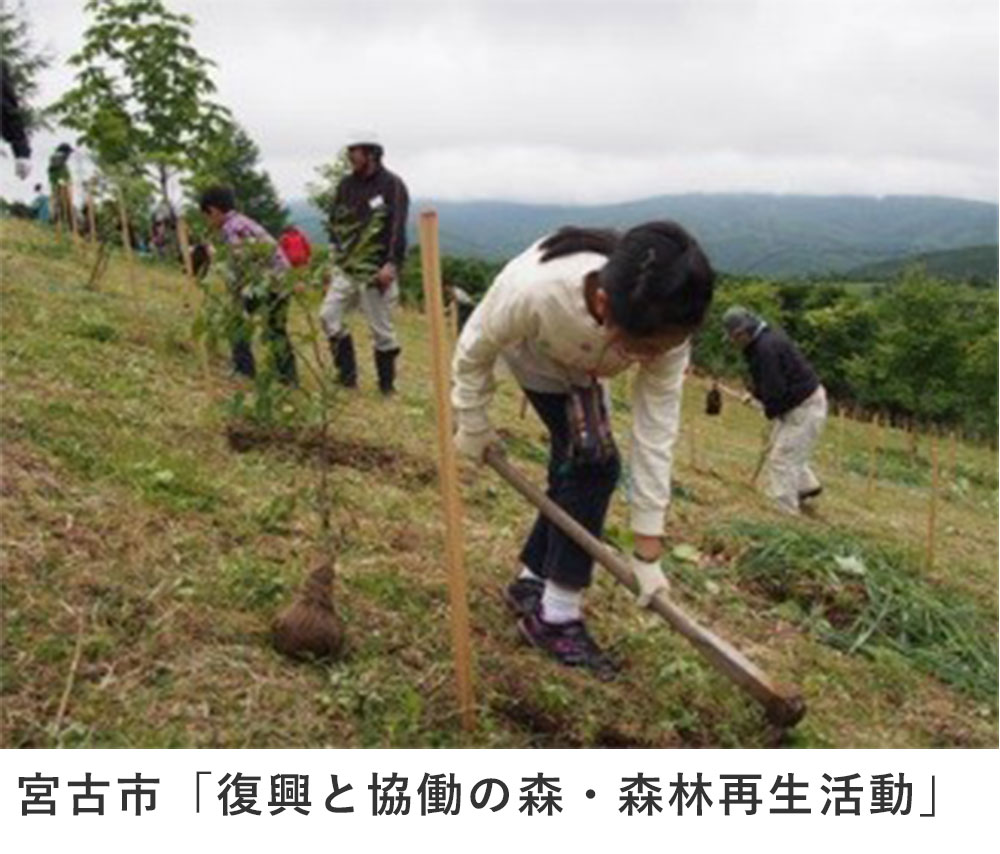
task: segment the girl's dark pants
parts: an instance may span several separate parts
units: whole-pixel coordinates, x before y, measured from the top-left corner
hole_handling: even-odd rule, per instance
[[[583,464],[570,460],[570,427],[567,412],[568,395],[525,391],[526,397],[550,432],[550,450],[547,495],[596,537],[601,538],[609,504],[620,474],[620,461],[617,453],[604,463]],[[521,552],[521,562],[536,574],[570,588],[579,589],[589,586],[594,562],[584,551],[540,513]]]
[[[264,308],[266,315],[264,338],[270,347],[274,368],[279,379],[287,384],[296,384],[297,375],[294,352],[287,333],[288,298],[269,291]],[[231,341],[234,371],[249,377],[256,376],[256,365],[251,345],[251,323],[241,318],[233,332]],[[255,313],[260,306],[257,300],[237,296],[243,310],[249,315]]]

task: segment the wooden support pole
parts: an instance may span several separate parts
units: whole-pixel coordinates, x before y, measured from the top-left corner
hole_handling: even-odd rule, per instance
[[[773,449],[775,437],[775,432],[774,428],[765,428],[767,431],[762,440],[762,447],[749,481],[750,488],[754,488],[757,481]]]
[[[61,223],[67,237],[72,237],[73,233],[73,228],[71,223],[72,217],[72,211],[69,204],[69,197],[66,184],[62,182],[58,183],[59,205]]]
[[[129,264],[132,265],[132,248],[131,235],[124,195],[120,188],[117,193],[120,219],[122,242]]]
[[[839,474],[843,474],[844,468],[844,448],[845,426],[845,417],[842,409],[838,407],[837,415],[838,429],[836,455],[837,470]]]
[[[953,483],[957,481],[957,442],[956,431],[952,430],[950,434],[950,448],[949,473],[950,481]]]
[[[68,217],[74,244],[79,243],[79,238],[76,213],[73,199],[72,184],[66,183],[64,188]]]
[[[697,421],[697,407],[695,407],[689,419],[688,428],[689,462],[693,470],[699,470],[697,439],[698,426]]]
[[[928,523],[926,557],[926,564],[928,569],[932,569],[934,564],[935,549],[936,512],[938,485],[938,437],[934,431],[931,438],[931,481],[928,511]]]
[[[88,228],[89,242],[95,245],[98,241],[96,215],[93,197],[88,188],[86,198],[86,202],[88,222]]]
[[[184,217],[180,216],[177,220],[177,235],[179,248],[183,261],[185,275],[192,288],[200,291],[194,269],[188,228]],[[200,356],[203,375],[207,386],[211,386],[210,358],[208,340],[203,340],[200,349]],[[204,313],[205,294],[201,291],[200,312]]]
[[[134,261],[132,247],[132,239],[125,200],[123,191],[118,187],[117,193],[121,230],[121,234],[123,246],[126,256],[128,266],[130,283],[134,288],[135,284]]]
[[[866,495],[870,499],[873,493],[875,481],[877,473],[878,431],[878,417],[876,414],[869,423],[869,464],[866,488]]]
[[[451,627],[458,701],[462,725],[467,731],[475,728],[475,719],[467,586],[463,557],[462,516],[456,456],[453,440],[453,422],[449,396],[450,390],[450,363],[447,352],[438,237],[438,221],[436,211],[422,211],[419,218],[419,233],[425,305],[430,328],[432,372],[436,399],[437,433],[439,452],[439,475],[445,518],[445,550],[448,572]]]
[[[50,186],[50,195],[52,212],[57,232],[57,237],[61,240],[63,235],[64,199],[64,195],[62,191],[62,183],[58,181]]]
[[[196,283],[190,247],[189,234],[186,221],[183,216],[177,218],[177,230],[179,246],[183,262],[185,273],[189,281],[194,286]]]

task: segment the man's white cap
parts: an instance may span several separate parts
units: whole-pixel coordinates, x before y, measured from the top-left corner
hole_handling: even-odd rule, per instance
[[[347,148],[366,145],[376,147],[381,150],[382,146],[377,133],[368,129],[356,129],[348,132],[346,146]]]

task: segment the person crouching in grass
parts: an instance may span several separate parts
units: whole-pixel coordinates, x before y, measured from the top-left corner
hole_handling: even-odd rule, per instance
[[[281,282],[291,265],[274,238],[256,221],[235,210],[235,195],[230,187],[214,186],[205,190],[200,196],[200,208],[211,226],[220,233],[222,239],[238,257],[239,247],[245,244],[265,244],[273,247],[268,269],[260,273],[270,277],[263,301],[254,293],[253,282],[243,280],[258,272],[247,273],[247,265],[230,263],[229,280],[231,292],[239,304],[239,310],[249,315],[259,310],[262,301],[266,312],[265,337],[269,344],[276,374],[283,383],[293,386],[297,384],[297,373],[294,353],[287,332],[288,296],[281,293]],[[239,323],[231,336],[232,355],[234,371],[248,377],[256,376],[256,366],[251,344],[249,323]]]

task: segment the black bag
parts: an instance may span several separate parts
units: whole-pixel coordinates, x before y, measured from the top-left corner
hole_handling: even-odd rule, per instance
[[[720,390],[716,387],[712,387],[706,394],[705,411],[708,416],[715,416],[720,414],[722,409],[722,398]]]

